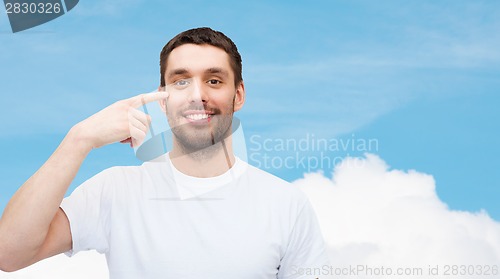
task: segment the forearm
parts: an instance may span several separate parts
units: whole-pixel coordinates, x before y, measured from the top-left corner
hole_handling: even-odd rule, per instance
[[[80,137],[78,125],[72,128],[56,150],[40,169],[22,185],[9,202],[0,221],[0,244],[2,249],[15,257],[29,258],[34,256],[44,241],[53,218],[68,188],[85,158],[92,148]]]

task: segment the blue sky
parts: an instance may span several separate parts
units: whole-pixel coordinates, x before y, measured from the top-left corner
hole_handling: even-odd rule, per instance
[[[307,158],[357,156],[366,151],[378,154],[393,168],[424,172],[434,176],[439,196],[453,209],[472,211],[486,210],[495,220],[500,220],[500,206],[497,202],[500,192],[500,174],[497,170],[500,149],[497,145],[500,134],[499,92],[500,86],[500,3],[496,1],[326,1],[255,1],[237,2],[104,0],[100,1],[82,1],[69,13],[51,22],[24,32],[12,34],[5,13],[0,14],[0,89],[2,100],[0,143],[3,149],[1,158],[0,213],[17,188],[44,163],[71,126],[115,101],[155,89],[159,81],[158,65],[160,48],[175,34],[193,27],[208,26],[224,32],[236,42],[243,57],[243,74],[247,91],[247,103],[238,116],[242,120],[248,143],[257,136],[259,140],[294,139],[298,142],[308,136],[318,139],[359,140],[377,139],[378,145],[375,149],[354,151],[350,149],[301,152]],[[129,147],[115,144],[93,152],[85,162],[70,189],[107,167],[117,165],[140,164]],[[307,170],[299,166],[295,168],[267,168],[271,172],[290,181],[302,177]],[[294,155],[294,150],[265,152],[273,159]],[[327,165],[313,170],[331,174],[332,167]],[[261,164],[259,155],[249,162],[255,165]]]

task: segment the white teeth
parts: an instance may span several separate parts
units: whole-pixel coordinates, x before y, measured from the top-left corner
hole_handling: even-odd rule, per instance
[[[186,117],[192,120],[196,120],[207,119],[209,117],[208,114],[189,114],[191,115],[187,115]]]

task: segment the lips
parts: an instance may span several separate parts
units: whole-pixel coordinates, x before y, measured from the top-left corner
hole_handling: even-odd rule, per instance
[[[200,120],[209,118],[209,115],[207,114],[190,114],[192,115],[188,115],[185,117],[191,120]]]
[[[213,112],[204,110],[191,110],[184,112],[183,115],[189,122],[201,123],[210,122],[211,118],[214,114]]]

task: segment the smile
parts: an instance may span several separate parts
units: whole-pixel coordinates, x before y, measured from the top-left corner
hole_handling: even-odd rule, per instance
[[[202,110],[191,110],[184,112],[183,115],[189,122],[193,123],[203,123],[210,122],[211,118],[212,117],[214,113],[210,111]]]
[[[186,115],[186,119],[187,118],[191,120],[201,120],[209,118],[209,115],[207,114],[189,114],[191,115]]]

